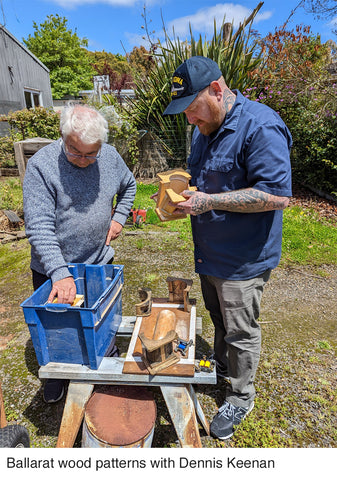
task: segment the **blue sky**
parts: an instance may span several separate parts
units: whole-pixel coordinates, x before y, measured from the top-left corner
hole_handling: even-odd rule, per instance
[[[257,6],[259,0],[241,0],[230,2],[221,2],[217,0],[0,0],[0,22],[20,41],[34,33],[33,22],[39,24],[45,21],[47,15],[57,14],[68,19],[68,27],[76,31],[80,38],[86,37],[89,42],[89,50],[103,50],[114,53],[121,53],[130,52],[134,46],[138,46],[145,42],[141,39],[144,33],[141,27],[144,23],[142,16],[144,4],[146,4],[146,11],[150,29],[155,31],[154,38],[161,38],[162,32],[162,16],[168,31],[172,32],[172,25],[181,39],[188,38],[188,27],[190,21],[194,35],[201,33],[205,35],[212,33],[214,17],[219,25],[225,13],[228,21],[233,21],[237,24],[250,14],[253,8]],[[262,36],[274,31],[275,27],[282,25],[300,0],[265,0],[263,6],[254,22],[254,28],[260,32]],[[332,34],[333,25],[327,20],[317,21],[313,15],[305,12],[302,8],[298,8],[288,24],[291,29],[299,24],[310,25],[314,33],[319,33],[323,42],[329,39],[337,40],[336,36]]]

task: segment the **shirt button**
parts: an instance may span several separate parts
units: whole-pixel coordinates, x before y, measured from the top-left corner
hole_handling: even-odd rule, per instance
[[[198,264],[199,263],[203,263],[203,260],[201,259],[197,259]]]

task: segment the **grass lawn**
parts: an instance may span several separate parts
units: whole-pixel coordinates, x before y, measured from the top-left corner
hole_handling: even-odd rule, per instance
[[[256,382],[257,396],[254,410],[240,426],[230,443],[222,442],[207,437],[201,438],[205,447],[237,447],[241,448],[264,447],[337,447],[336,412],[336,354],[335,303],[337,247],[336,227],[331,221],[321,217],[312,209],[296,206],[289,207],[284,213],[283,255],[280,267],[274,271],[265,291],[261,314],[261,327],[263,331],[262,353]],[[47,406],[42,402],[41,383],[38,377],[38,366],[29,333],[19,304],[32,293],[29,265],[29,245],[27,239],[0,245],[0,379],[4,391],[6,414],[9,421],[16,421],[29,429],[32,447],[54,447],[56,442],[63,405]],[[193,298],[197,299],[197,312],[203,319],[203,331],[196,343],[196,359],[212,350],[213,327],[202,299],[198,276],[194,273],[192,236],[189,219],[160,223],[154,211],[155,203],[149,197],[158,190],[156,185],[139,183],[134,207],[147,209],[147,224],[139,228],[128,225],[115,244],[116,253],[115,262],[124,265],[125,280],[123,290],[123,315],[134,315],[134,305],[139,302],[138,287],[143,286],[151,288],[155,296],[167,296],[166,278],[176,270],[193,279]],[[158,414],[153,446],[176,447],[176,436],[162,398],[156,394]],[[20,179],[0,180],[0,209],[13,209],[19,214],[23,211]],[[221,386],[198,386],[197,394],[206,416],[210,420],[223,400]]]
[[[281,265],[311,265],[316,267],[322,264],[337,264],[337,230],[335,225],[330,221],[320,219],[317,213],[310,208],[305,209],[298,206],[293,206],[284,211],[283,241]],[[154,211],[155,202],[149,197],[157,191],[157,186],[153,184],[145,184],[139,183],[137,187],[137,192],[134,204],[136,208],[140,207],[148,210],[147,215],[147,222],[151,224],[156,224],[171,231],[178,231],[183,239],[191,239],[191,230],[189,218],[176,221],[162,223],[161,224]]]
[[[283,244],[281,265],[310,265],[317,267],[322,264],[337,264],[337,228],[331,221],[321,219],[316,212],[309,208],[302,208],[297,205],[284,210]],[[147,209],[147,224],[156,225],[169,231],[178,231],[181,239],[186,241],[191,240],[191,230],[189,218],[176,221],[161,223],[155,213],[155,202],[150,198],[157,190],[157,185],[139,182],[137,186],[137,192],[133,207]],[[23,214],[21,182],[18,178],[11,178],[0,181],[0,209],[10,209],[16,211],[19,215]]]

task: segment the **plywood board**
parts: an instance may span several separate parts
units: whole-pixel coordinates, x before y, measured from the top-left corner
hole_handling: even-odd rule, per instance
[[[194,375],[195,346],[196,328],[196,310],[195,306],[191,306],[191,312],[184,311],[184,305],[168,303],[158,303],[154,300],[152,307],[151,315],[146,317],[136,317],[136,322],[129,346],[123,369],[123,373],[148,375],[148,371],[142,359],[142,346],[138,334],[143,333],[147,338],[152,338],[158,314],[164,309],[172,310],[175,313],[177,320],[176,330],[179,337],[184,340],[193,340],[193,345],[189,347],[186,356],[179,354],[181,358],[179,362],[161,371],[159,375],[190,376]]]

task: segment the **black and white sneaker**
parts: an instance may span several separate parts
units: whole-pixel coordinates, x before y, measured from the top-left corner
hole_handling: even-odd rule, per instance
[[[254,402],[247,408],[235,406],[228,402],[226,400],[223,405],[219,408],[218,412],[214,417],[211,423],[210,427],[210,431],[212,436],[221,440],[225,440],[230,438],[234,432],[234,427],[240,424],[245,417],[251,412],[254,406]]]

